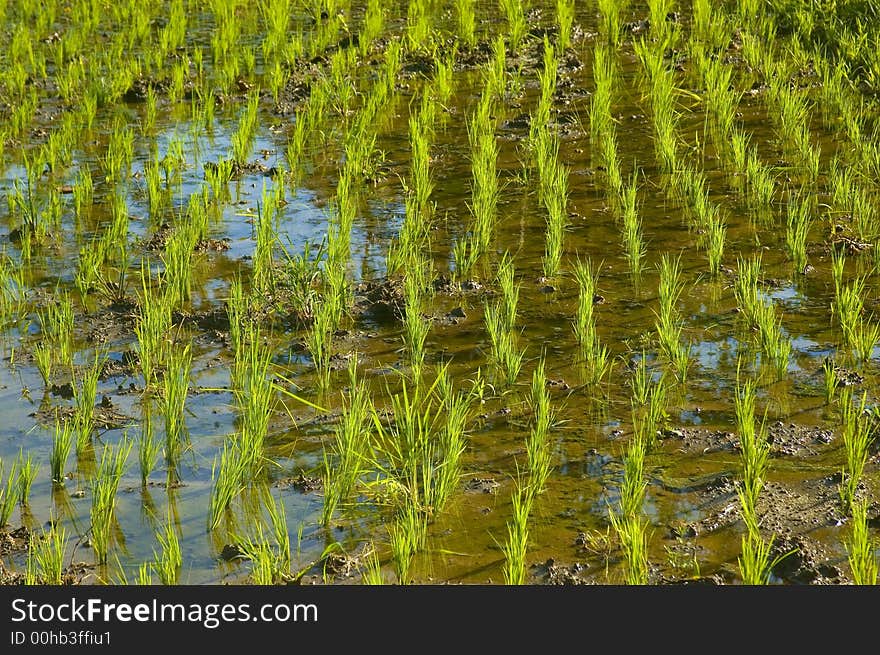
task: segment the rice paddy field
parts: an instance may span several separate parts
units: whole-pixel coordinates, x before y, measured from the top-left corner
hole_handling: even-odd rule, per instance
[[[880,244],[880,24],[874,2],[614,0],[251,0],[3,0],[0,7],[0,508],[0,577],[5,584],[687,584],[876,584],[878,560],[878,396]]]

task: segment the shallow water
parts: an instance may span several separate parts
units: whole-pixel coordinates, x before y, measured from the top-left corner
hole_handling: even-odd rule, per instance
[[[620,223],[608,205],[603,174],[595,168],[588,127],[596,17],[585,11],[577,20],[587,34],[575,40],[572,52],[584,66],[559,73],[567,95],[557,106],[563,134],[560,156],[570,172],[563,275],[549,283],[541,279],[546,220],[532,181],[522,179],[525,129],[510,121],[530,111],[539,96],[534,70],[526,69],[524,87],[495,115],[499,148],[498,174],[503,186],[492,256],[480,276],[485,292],[434,295],[430,309],[438,319],[459,306],[466,316],[453,324],[436,321],[427,338],[428,363],[449,363],[451,376],[462,387],[480,371],[491,376],[482,305],[495,288],[491,272],[503,252],[512,253],[521,290],[516,326],[527,357],[515,388],[490,395],[471,420],[461,487],[444,510],[431,518],[426,549],[416,554],[411,575],[416,582],[501,582],[513,477],[524,461],[529,417],[524,404],[532,371],[543,353],[558,421],[552,429],[553,472],[534,508],[527,562],[539,582],[544,563],[581,564],[582,579],[599,583],[620,582],[623,561],[609,529],[609,512],[616,511],[623,472],[622,457],[632,429],[627,366],[645,352],[656,380],[661,371],[654,334],[660,256],[681,254],[683,293],[678,305],[693,360],[686,382],[669,388],[668,428],[732,432],[738,355],[748,350],[738,318],[731,273],[713,281],[681,205],[665,191],[654,155],[649,102],[640,87],[640,66],[627,36],[616,56],[621,74],[614,106],[623,176],[640,171],[639,208],[647,249],[643,275],[633,280],[620,243]],[[257,493],[245,492],[234,504],[230,522],[211,532],[206,527],[213,467],[227,435],[236,433],[238,419],[229,379],[230,350],[222,334],[189,327],[196,349],[185,413],[190,445],[176,468],[180,486],[168,488],[162,463],[142,489],[134,450],[118,492],[116,540],[107,566],[94,570],[104,580],[131,579],[140,564],[155,557],[157,528],[171,519],[180,536],[183,559],[180,582],[198,584],[247,581],[250,563],[220,559],[221,550],[262,513]],[[715,157],[703,104],[682,94],[678,127],[682,158],[703,165],[712,200],[722,206],[728,229],[723,265],[735,271],[738,257],[762,253],[766,297],[776,305],[792,350],[785,379],[760,378],[759,410],[768,420],[837,429],[836,415],[823,403],[822,361],[838,354],[840,334],[830,315],[834,295],[827,224],[817,219],[809,238],[811,273],[799,275],[784,255],[784,203],[774,207],[770,225],[757,223]],[[396,581],[388,548],[389,511],[366,494],[325,529],[320,524],[322,493],[296,484],[298,476],[318,477],[334,425],[306,406],[286,397],[269,424],[267,490],[284,505],[298,567],[321,580],[321,558],[334,543],[348,554],[369,543],[379,550],[387,581]],[[2,338],[5,366],[0,367],[0,458],[10,463],[22,449],[42,463],[27,507],[15,511],[11,523],[39,527],[55,516],[76,537],[70,560],[92,563],[87,543],[93,462],[71,456],[64,485],[50,483],[48,461],[53,429],[32,414],[41,407],[73,404],[46,391],[29,353],[39,336],[39,323],[31,312]],[[740,457],[733,448],[707,453],[685,452],[674,439],[663,439],[648,459],[645,516],[650,523],[649,560],[660,578],[694,575],[693,559],[702,575],[736,570],[743,523],[673,539],[673,527],[699,523],[719,510],[702,492],[701,481],[740,476]],[[352,232],[349,276],[353,283],[383,280],[388,241],[398,233],[406,210],[399,177],[409,175],[408,104],[424,85],[416,75],[400,79],[396,98],[380,119],[376,146],[384,155],[386,176],[375,185],[362,184],[362,204]],[[470,224],[470,152],[465,121],[482,91],[479,71],[457,71],[455,94],[431,144],[434,215],[431,252],[437,274],[452,272],[451,244]],[[232,275],[249,271],[254,250],[253,220],[263,191],[275,182],[263,173],[245,174],[229,184],[231,199],[211,226],[210,237],[227,242],[228,250],[194,254],[193,313],[224,307]],[[312,135],[295,188],[287,187],[278,225],[279,240],[292,255],[325,236],[342,153],[339,130],[330,117],[326,136]],[[173,207],[179,212],[203,183],[203,164],[228,157],[240,102],[219,109],[210,137],[202,132],[195,141],[185,102],[160,109],[154,140],[161,157],[173,138],[182,138],[187,163]],[[377,406],[385,405],[394,370],[407,371],[401,324],[368,314],[350,322],[335,342],[338,353],[357,352]],[[61,233],[37,251],[25,272],[33,293],[72,283],[78,248],[110,221],[106,186],[98,183],[85,225],[78,227],[66,199]],[[572,328],[578,292],[571,274],[576,257],[600,263],[598,288],[605,301],[595,306],[599,336],[617,362],[605,385],[583,386]],[[304,332],[278,330],[272,336],[274,361],[305,398],[330,410],[338,409],[346,371],[334,372],[329,392],[316,390],[310,358],[301,346]],[[143,420],[137,369],[101,380],[97,397],[107,396],[130,424],[98,432],[94,449],[140,433]],[[139,135],[126,192],[132,262],[147,254],[138,246],[160,226],[164,217],[151,216],[141,176],[151,149]],[[806,458],[775,456],[767,478],[781,487],[839,472],[843,455],[838,441]],[[271,113],[271,98],[264,98],[252,159],[267,167],[285,166],[284,151],[294,117]],[[742,98],[739,120],[767,164],[783,156],[762,94]],[[101,111],[88,146],[73,154],[74,164],[40,185],[74,184],[78,166],[97,168],[111,114]],[[844,567],[843,528],[825,525],[810,533]],[[115,331],[104,345],[116,360],[136,347],[131,329]],[[0,184],[6,191],[26,174],[9,148]],[[816,124],[812,136],[823,144],[822,171],[827,171],[837,137]],[[870,361],[858,365],[871,405],[875,394],[876,347]],[[78,363],[93,357],[87,322],[77,322]],[[699,93],[686,66],[675,78],[680,87]],[[734,78],[743,90],[751,86],[754,74],[739,66]],[[143,104],[124,107],[133,126],[141,119]],[[6,558],[13,569],[23,570],[24,552]],[[850,276],[867,266],[853,257],[846,271]],[[97,296],[85,309],[95,313],[106,304]],[[194,28],[190,38],[204,45],[208,35]],[[156,434],[163,435],[161,410],[155,409]],[[874,276],[869,278],[866,306],[874,299]],[[0,229],[10,233],[16,226],[7,216]],[[645,17],[646,9],[633,4],[632,16]],[[877,477],[873,462],[866,471],[867,481]],[[327,581],[359,581],[340,574]]]

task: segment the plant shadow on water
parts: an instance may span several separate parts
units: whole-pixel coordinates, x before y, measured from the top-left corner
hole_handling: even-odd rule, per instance
[[[878,178],[880,151],[876,145],[876,56],[863,50],[878,34],[842,9],[831,15],[835,30],[812,29],[815,9],[772,5],[754,12],[699,3],[600,1],[597,11],[566,0],[434,3],[315,3],[309,14],[272,0],[236,9],[172,0],[167,8],[125,0],[99,17],[49,1],[42,12],[16,0],[5,6],[7,63],[1,75],[0,187],[7,200],[0,220],[0,405],[0,569],[3,583],[314,584],[863,584],[876,582],[878,449]]]

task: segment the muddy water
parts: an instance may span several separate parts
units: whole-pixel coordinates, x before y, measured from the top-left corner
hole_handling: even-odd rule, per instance
[[[525,401],[532,372],[542,352],[558,422],[552,431],[554,472],[534,508],[528,562],[533,581],[614,583],[622,581],[622,558],[607,516],[616,508],[622,476],[622,455],[632,431],[627,368],[643,351],[659,376],[654,327],[660,257],[681,254],[684,292],[678,305],[694,360],[687,381],[670,389],[667,431],[648,459],[645,513],[651,524],[649,557],[656,582],[703,578],[734,582],[743,529],[733,482],[740,474],[733,402],[738,354],[744,349],[732,284],[738,256],[762,252],[767,295],[778,305],[794,349],[784,380],[761,379],[758,410],[777,426],[777,446],[768,475],[768,498],[783,499],[766,513],[771,531],[810,540],[813,551],[824,551],[829,568],[846,573],[845,528],[834,510],[799,521],[782,519],[812,498],[829,509],[836,491],[827,479],[839,471],[843,460],[835,412],[823,402],[822,359],[835,355],[841,337],[829,318],[833,293],[826,225],[818,220],[810,237],[810,273],[796,274],[784,254],[783,206],[770,225],[756,223],[714,158],[702,103],[683,102],[678,134],[687,144],[706,143],[705,156],[688,150],[683,156],[703,163],[713,199],[723,207],[728,224],[724,264],[731,271],[713,281],[682,206],[665,191],[654,157],[649,100],[641,93],[639,63],[626,41],[617,55],[621,76],[614,107],[624,176],[641,170],[640,215],[648,248],[643,276],[631,278],[601,172],[596,170],[588,135],[594,15],[578,17],[587,35],[576,40],[573,55],[582,64],[559,74],[568,93],[557,105],[570,193],[563,276],[550,282],[541,279],[546,221],[532,182],[522,181],[525,129],[515,121],[533,108],[538,92],[534,76],[498,111],[499,176],[504,184],[494,251],[477,291],[436,294],[431,310],[438,319],[461,307],[464,318],[436,321],[428,338],[428,362],[449,364],[454,381],[463,386],[487,367],[488,339],[482,321],[483,302],[495,291],[490,268],[504,252],[512,253],[521,290],[517,324],[527,357],[517,385],[502,396],[489,396],[471,424],[461,489],[431,523],[427,548],[416,556],[412,577],[418,582],[500,582],[514,472],[524,461],[529,418]],[[111,582],[130,577],[157,549],[156,531],[169,519],[179,531],[184,559],[181,583],[246,582],[250,564],[220,557],[235,532],[261,513],[257,491],[247,492],[235,503],[232,522],[210,533],[206,528],[213,464],[237,418],[229,383],[230,348],[222,333],[186,324],[196,348],[186,420],[191,445],[177,468],[178,482],[168,487],[161,465],[145,489],[140,486],[134,453],[120,487],[112,563],[88,574]],[[321,556],[333,543],[353,557],[366,543],[377,546],[389,581],[395,580],[388,547],[388,511],[367,501],[341,513],[328,530],[320,526],[322,448],[332,440],[333,422],[311,408],[286,399],[270,424],[268,491],[284,505],[298,565],[307,571],[305,580],[358,582],[357,569],[322,578]],[[6,331],[0,379],[4,422],[0,432],[0,458],[9,463],[22,448],[43,462],[28,506],[12,519],[35,530],[55,516],[78,538],[70,560],[92,563],[87,541],[93,456],[70,460],[71,477],[61,486],[51,484],[47,471],[51,434],[46,411],[73,401],[46,391],[28,353],[35,342],[39,324],[33,320]],[[423,85],[416,75],[401,80],[397,98],[383,114],[377,146],[385,154],[386,178],[362,189],[365,203],[353,231],[351,275],[354,282],[383,280],[387,245],[401,225],[405,205],[397,176],[408,175],[407,105]],[[465,121],[482,91],[479,71],[457,72],[456,93],[431,146],[436,224],[431,238],[436,271],[446,275],[452,266],[451,243],[469,225],[470,159]],[[212,227],[212,238],[226,241],[228,250],[195,254],[194,313],[223,307],[232,275],[249,269],[254,247],[252,220],[268,175],[248,173],[229,185],[233,200]],[[294,254],[325,235],[341,149],[332,130],[310,143],[297,187],[288,189],[280,223],[280,239]],[[395,369],[406,370],[400,324],[368,313],[350,323],[334,345],[339,354],[357,352],[377,406],[385,404]],[[605,301],[596,307],[599,336],[615,358],[615,370],[600,388],[582,385],[572,327],[578,292],[570,275],[576,256],[600,263],[598,288]],[[182,138],[188,161],[178,207],[202,184],[202,164],[226,158],[238,111],[234,106],[219,113],[212,134],[195,137],[182,106],[161,111],[156,142],[161,154],[173,137]],[[85,229],[77,229],[67,208],[64,239],[35,256],[28,281],[36,292],[72,282],[77,247],[110,218],[99,187]],[[303,397],[332,411],[338,407],[346,372],[335,372],[330,392],[318,393],[300,332],[273,333],[275,359]],[[79,362],[89,361],[97,336],[117,361],[135,348],[131,329],[98,298],[78,325]],[[117,443],[125,433],[138,435],[145,419],[135,370],[102,379],[97,397],[107,396],[123,419],[101,432],[96,445]],[[740,118],[766,163],[782,156],[761,95],[744,97]],[[264,111],[254,154],[265,167],[284,166],[285,135],[293,118]],[[158,228],[136,177],[127,187],[132,252]],[[76,154],[77,165],[96,166],[109,116],[103,116],[93,149]],[[875,389],[873,360],[859,369],[871,403]],[[142,173],[149,148],[138,146],[132,171]],[[13,163],[4,172],[5,189],[24,172]],[[23,570],[23,552],[6,557],[11,568]],[[868,465],[866,490],[874,489],[875,465]],[[786,442],[785,425],[806,436]],[[693,79],[684,70],[676,82],[689,89]],[[126,108],[136,122],[144,108],[134,104]],[[153,408],[158,435],[163,434],[159,408]],[[753,80],[743,71],[737,80],[745,89]],[[817,126],[816,140],[834,141]],[[823,171],[834,150],[823,148]],[[860,271],[861,262],[850,261],[847,273]],[[832,436],[819,438],[809,430],[827,430]],[[820,488],[808,496],[804,483]],[[647,14],[634,5],[633,17]]]

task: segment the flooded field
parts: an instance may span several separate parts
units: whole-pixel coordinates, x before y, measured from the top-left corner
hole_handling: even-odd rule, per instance
[[[0,329],[0,573],[5,584],[681,584],[874,584],[877,579],[878,388],[880,247],[877,35],[856,20],[863,8],[846,2],[828,16],[796,4],[501,0],[295,3],[289,0],[118,2],[12,0],[3,5],[0,142]]]

